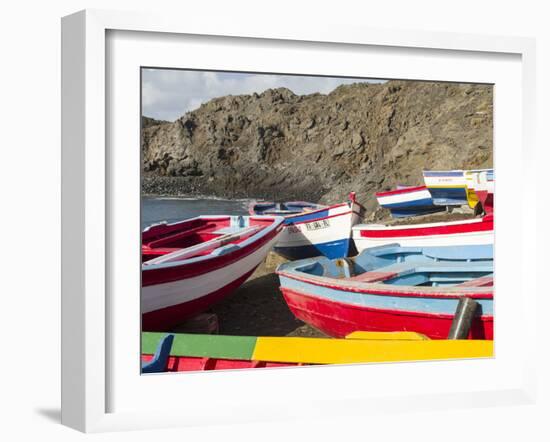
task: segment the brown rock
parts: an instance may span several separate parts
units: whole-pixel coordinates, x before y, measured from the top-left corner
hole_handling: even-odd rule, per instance
[[[422,169],[478,168],[492,166],[492,87],[487,85],[452,84],[408,81],[390,81],[383,84],[357,84],[340,86],[328,95],[318,94],[299,96],[284,88],[266,91],[261,94],[222,97],[214,99],[172,123],[160,122],[144,118],[142,136],[143,168],[146,173],[143,192],[154,193],[159,189],[173,193],[188,193],[197,192],[224,197],[239,197],[275,199],[302,199],[330,203],[342,201],[352,189],[357,192],[359,200],[372,210],[376,207],[375,192],[401,184],[422,185]],[[169,177],[170,185],[159,185]]]

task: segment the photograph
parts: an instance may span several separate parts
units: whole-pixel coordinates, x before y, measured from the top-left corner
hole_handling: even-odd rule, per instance
[[[351,364],[493,358],[493,259],[494,231],[493,84],[482,84],[260,72],[237,72],[143,66],[141,76],[141,150],[141,374]]]

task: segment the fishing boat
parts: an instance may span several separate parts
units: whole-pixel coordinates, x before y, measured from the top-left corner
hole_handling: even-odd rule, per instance
[[[468,205],[473,208],[477,205],[477,195],[474,190],[474,186],[481,174],[488,173],[492,173],[493,169],[474,169],[470,170],[429,171],[423,171],[424,182],[432,197],[435,205],[449,206]]]
[[[476,190],[484,190],[486,187],[486,178],[489,173],[493,177],[493,169],[479,169],[477,170],[470,170],[464,171],[465,181],[466,179],[467,194],[467,198],[468,204],[472,209],[475,208],[479,201],[478,195]]]
[[[493,353],[493,342],[488,340],[429,340],[425,335],[409,332],[354,332],[342,339],[335,339],[300,337],[272,337],[177,334],[150,333],[146,332],[142,334],[142,373],[201,371],[253,368],[267,368],[332,364],[368,363],[396,361],[454,359],[459,358],[491,357]]]
[[[396,243],[404,247],[423,247],[481,245],[494,244],[494,220],[492,214],[483,217],[457,221],[403,225],[367,224],[357,224],[352,229],[352,238],[356,249],[359,253],[366,249]]]
[[[452,247],[401,247],[396,244],[365,250],[356,257],[330,260],[325,257],[320,257],[281,264],[277,270],[283,295],[288,306],[296,317],[331,336],[342,337],[356,331],[409,331],[423,334],[432,339],[444,339],[448,336],[459,301],[464,297],[473,298],[479,305],[467,336],[472,339],[493,339],[493,249],[492,245]]]
[[[494,209],[494,170],[489,170],[489,171],[481,173],[479,175],[478,181],[474,187],[474,190],[479,201],[480,202],[484,212],[487,214],[492,214]]]
[[[446,209],[442,206],[434,205],[431,194],[425,186],[399,186],[394,190],[376,193],[377,200],[380,206],[390,210],[392,217],[397,218],[421,215],[442,211]]]
[[[351,192],[347,202],[330,206],[310,207],[306,208],[300,212],[292,214],[287,214],[284,218],[285,227],[273,250],[282,256],[291,260],[317,256],[326,256],[330,258],[335,258],[349,256],[351,241],[351,229],[353,225],[357,224],[364,215],[365,211],[363,206],[356,202],[355,193]],[[251,205],[251,212],[256,213],[256,205]],[[283,203],[281,207],[289,207],[287,203]]]
[[[468,203],[466,188],[467,190],[466,181],[463,170],[451,170],[449,171],[423,171],[424,182],[431,195],[435,205],[448,206],[464,205]]]
[[[294,215],[313,211],[326,209],[328,206],[319,204],[301,201],[279,202],[257,201],[253,201],[249,206],[249,215],[262,215],[283,216]]]
[[[141,296],[142,326],[143,330],[165,331],[185,319],[207,308],[230,294],[244,282],[264,259],[282,232],[284,218],[269,216],[201,216],[187,220],[170,224],[160,223],[147,227],[142,233],[142,285]]]

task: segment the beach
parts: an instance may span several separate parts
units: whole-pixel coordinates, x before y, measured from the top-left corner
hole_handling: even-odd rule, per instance
[[[249,279],[232,295],[220,303],[212,307],[211,311],[217,315],[219,324],[219,333],[227,335],[278,336],[324,337],[326,335],[312,327],[295,318],[287,306],[279,287],[279,279],[275,272],[277,265],[287,261],[271,251],[264,262],[260,265]]]

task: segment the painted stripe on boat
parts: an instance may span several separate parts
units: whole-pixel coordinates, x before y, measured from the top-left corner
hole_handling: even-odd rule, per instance
[[[420,191],[425,190],[426,190],[426,186],[417,186],[413,187],[407,187],[400,189],[396,189],[388,191],[378,192],[375,195],[380,197],[394,195],[403,194]]]
[[[187,302],[207,295],[226,286],[240,277],[254,269],[265,257],[277,240],[276,236],[261,247],[244,257],[218,269],[192,277],[142,287],[141,294],[141,303],[142,313],[146,313],[170,306]]]
[[[251,360],[258,338],[251,336],[236,336],[214,335],[188,334],[174,334],[175,337],[170,354],[172,356],[206,357]],[[167,334],[165,333],[142,332],[142,346],[141,350],[142,354],[154,354],[159,341]]]
[[[426,177],[444,177],[448,176],[457,177],[461,177],[465,174],[463,170],[455,170],[453,171],[423,171],[423,175]]]
[[[457,286],[439,287],[429,287],[403,286],[378,283],[364,283],[346,279],[338,279],[309,275],[302,272],[291,271],[276,271],[280,278],[281,284],[284,287],[283,280],[284,278],[304,284],[308,288],[307,293],[316,288],[325,288],[361,294],[372,294],[384,296],[393,296],[397,297],[457,299],[462,296],[467,296],[476,299],[493,299],[493,291],[492,287],[468,287],[466,288]]]
[[[384,284],[365,284],[362,292],[351,291],[337,287],[333,288],[325,286],[315,285],[305,282],[281,277],[281,285],[283,289],[294,291],[302,295],[320,299],[324,299],[345,304],[353,304],[365,308],[407,313],[416,312],[422,314],[454,315],[459,301],[459,294],[450,297],[448,293],[439,293],[435,296],[431,294],[410,292],[415,287],[399,286],[392,287],[403,287],[403,292],[389,290],[385,292],[369,288],[369,286],[380,287]],[[491,290],[491,294],[484,293],[472,296],[480,305],[480,311],[482,315],[493,315],[493,301],[492,288],[483,287],[487,290]],[[432,287],[422,287],[422,289],[429,289]],[[467,291],[468,286],[461,289]]]
[[[480,358],[493,356],[493,341],[483,340],[432,340],[418,341],[397,340],[321,339],[317,338],[259,337],[252,357],[257,360],[268,360],[276,362],[289,362],[321,364],[336,364],[407,361],[424,360],[438,360],[462,358]]]
[[[480,222],[472,223],[466,223],[446,224],[435,226],[428,226],[424,227],[414,226],[403,226],[402,228],[380,229],[372,229],[366,228],[360,229],[360,237],[369,237],[380,238],[389,237],[412,236],[443,235],[492,231],[493,229],[493,219],[485,221],[481,220]]]
[[[404,225],[371,224],[358,224],[353,227],[354,231],[365,229],[390,230],[405,230],[415,228],[437,227],[464,224],[480,223],[481,222],[493,220],[494,218],[490,216],[486,216],[482,218],[474,218],[463,220],[445,222],[427,223]]]
[[[340,203],[335,205],[329,206],[322,206],[318,209],[314,210],[310,212],[305,212],[286,216],[284,220],[288,220],[292,222],[299,222],[301,217],[306,216],[321,217],[325,216],[320,213],[325,212],[332,211],[343,208],[345,211],[345,208],[349,207],[349,203]]]
[[[270,226],[242,242],[233,250],[226,254],[216,255],[213,252],[207,255],[190,258],[180,261],[150,265],[142,264],[142,286],[150,286],[202,275],[217,269],[221,269],[229,265],[239,261],[263,247],[267,242],[272,240],[283,233],[284,227],[282,223],[284,219],[280,218]]]
[[[416,199],[412,200],[391,202],[391,201],[379,201],[379,205],[390,210],[395,209],[409,209],[430,208],[434,208],[433,201],[430,194],[427,198]]]
[[[430,235],[414,237],[410,236],[370,238],[362,237],[355,234],[353,239],[358,252],[362,252],[364,249],[369,248],[398,243],[401,247],[415,247],[438,246],[456,246],[479,245],[492,245],[494,242],[494,232],[492,231],[471,233],[467,233],[448,235]]]

